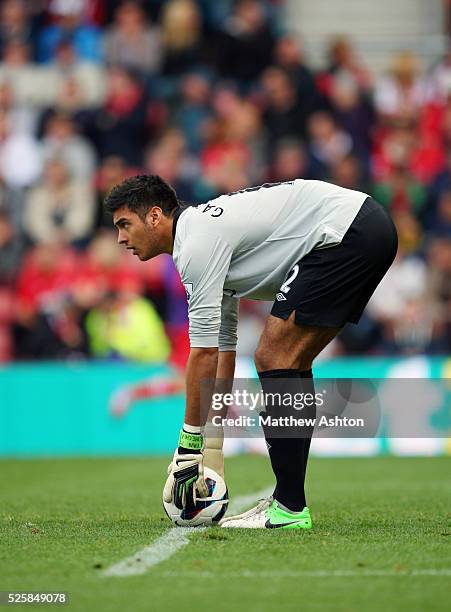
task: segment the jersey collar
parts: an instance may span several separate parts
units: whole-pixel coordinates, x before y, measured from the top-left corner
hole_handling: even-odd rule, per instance
[[[179,207],[176,211],[173,218],[173,223],[172,232],[173,240],[175,240],[176,230],[178,220],[182,212],[184,212],[185,209],[181,207]]]
[[[177,225],[180,215],[184,212],[189,208],[194,208],[198,207],[201,203],[184,203],[178,207],[174,215],[173,219],[173,223],[172,232],[173,240],[175,240],[176,230]]]

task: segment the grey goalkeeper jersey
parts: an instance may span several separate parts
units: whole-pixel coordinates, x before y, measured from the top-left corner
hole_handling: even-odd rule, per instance
[[[295,263],[314,249],[327,247],[340,243],[366,198],[367,194],[342,188],[325,182],[298,179],[278,184],[267,184],[221,196],[198,206],[188,207],[179,214],[174,223],[175,231],[173,258],[187,293],[189,313],[189,331],[191,347],[217,347],[221,350],[235,350],[237,338],[237,316],[240,297],[273,301],[283,282],[289,283],[288,273]]]

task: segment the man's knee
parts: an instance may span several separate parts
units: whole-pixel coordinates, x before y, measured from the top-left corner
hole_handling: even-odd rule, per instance
[[[312,363],[316,355],[314,351],[310,350],[306,347],[305,348],[293,346],[284,346],[282,342],[271,345],[264,341],[258,345],[254,357],[254,362],[258,373],[261,372],[276,369],[292,369],[307,370],[312,367]]]
[[[264,330],[254,356],[255,364],[258,372],[276,369],[291,369],[308,370],[312,367],[312,363],[317,355],[335,336],[340,328],[317,327],[296,325],[292,316],[287,320],[281,320],[270,316]]]

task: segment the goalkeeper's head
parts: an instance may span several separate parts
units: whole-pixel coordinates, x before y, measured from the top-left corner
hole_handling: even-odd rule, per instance
[[[118,230],[118,242],[134,253],[140,260],[144,261],[163,253],[172,253],[173,241],[172,231],[174,214],[180,205],[174,189],[157,175],[139,175],[128,178],[114,187],[106,198],[104,204],[105,209],[113,215],[113,221]]]

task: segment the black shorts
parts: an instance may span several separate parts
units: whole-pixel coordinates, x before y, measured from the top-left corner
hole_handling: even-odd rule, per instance
[[[341,243],[332,247],[313,250],[298,262],[289,272],[277,296],[271,311],[273,316],[286,320],[294,310],[296,324],[341,327],[347,322],[358,323],[366,304],[391,265],[396,255],[398,242],[396,229],[390,217],[383,207],[368,196],[344,237]]]

